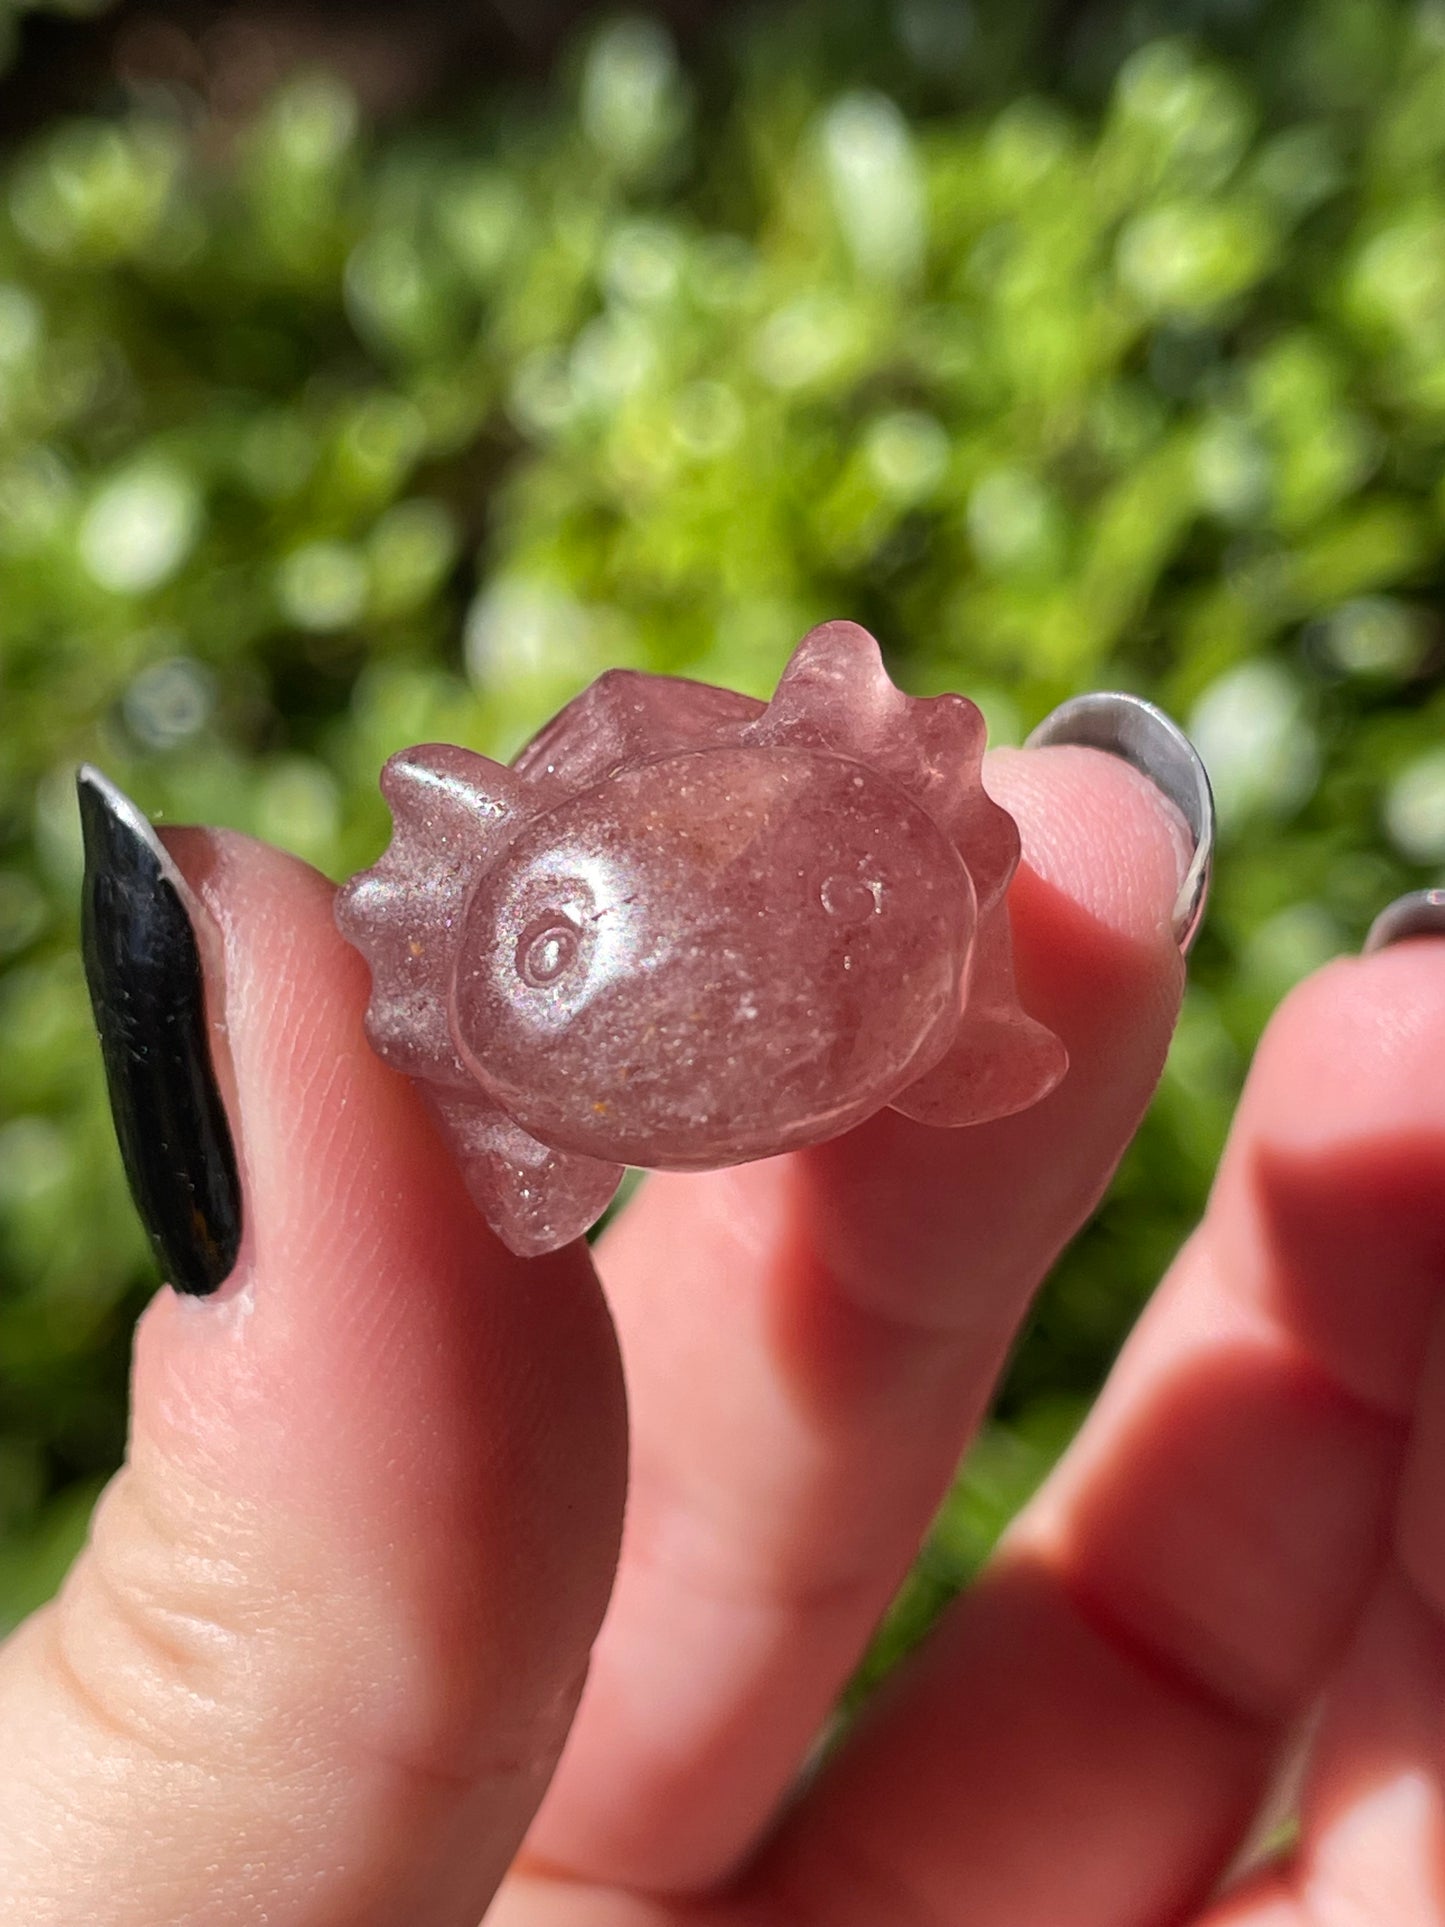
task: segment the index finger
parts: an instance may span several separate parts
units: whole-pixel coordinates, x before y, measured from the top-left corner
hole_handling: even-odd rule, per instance
[[[1170,916],[1193,851],[1173,808],[1138,770],[1093,749],[999,752],[987,764],[987,787],[1019,820],[1025,859],[1009,894],[1023,1007],[1064,1037],[1072,1065],[1061,1087],[1029,1112],[966,1130],[928,1129],[891,1112],[815,1151],[706,1176],[654,1176],[602,1245],[601,1266],[622,1339],[633,1421],[633,1470],[622,1567],[577,1724],[529,1846],[582,1878],[674,1892],[705,1889],[732,1868],[768,1821],[919,1544],[1041,1276],[1098,1200],[1145,1107],[1165,1058],[1185,975]]]

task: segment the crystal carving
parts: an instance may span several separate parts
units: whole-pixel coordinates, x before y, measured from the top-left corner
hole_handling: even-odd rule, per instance
[[[1017,826],[982,786],[983,716],[963,695],[911,698],[891,684],[874,638],[851,622],[828,622],[803,638],[769,703],[708,685],[625,670],[611,670],[562,710],[507,768],[456,745],[419,745],[390,758],[380,780],[395,826],[386,854],[339,892],[337,922],[371,965],[367,1036],[385,1061],[419,1081],[482,1213],[514,1251],[537,1255],[582,1234],[604,1211],[627,1165],[688,1171],[730,1165],[820,1143],[888,1106],[932,1126],[972,1125],[1031,1106],[1056,1084],[1067,1065],[1062,1043],[1018,1005],[1005,893],[1020,856]]]

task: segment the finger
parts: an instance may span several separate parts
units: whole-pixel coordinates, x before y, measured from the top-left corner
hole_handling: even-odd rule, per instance
[[[1253,1879],[1246,1889],[1240,1890],[1207,1914],[1207,1927],[1307,1927],[1304,1916],[1278,1876]]]
[[[691,1902],[661,1900],[609,1888],[583,1886],[571,1880],[515,1875],[505,1883],[484,1927],[782,1927],[782,1923],[766,1923],[749,1909],[742,1910],[724,1903],[699,1908]]]
[[[820,1912],[847,1927],[854,1891],[895,1891],[898,1921],[986,1917],[1006,1892],[1010,1926],[1157,1927],[1203,1901],[1233,1855],[1282,1744],[1339,1660],[1390,1540],[1400,1466],[1426,1344],[1445,1283],[1439,1202],[1445,1183],[1445,978],[1439,945],[1416,944],[1332,966],[1288,1000],[1260,1048],[1205,1224],[1150,1307],[1072,1453],[1010,1535],[995,1568],[946,1620],[922,1660],[853,1740],[780,1842],[767,1874],[791,1892],[821,1882]]]
[[[1297,1848],[1207,1915],[1209,1927],[1440,1927],[1445,1920],[1445,1738],[1440,1711],[1445,1703],[1445,1632],[1437,1601],[1424,1599],[1397,1569],[1381,1582],[1339,1680],[1331,1691],[1308,1782]]]
[[[1439,1212],[1445,1156],[1436,1151],[1434,1214],[1438,1236],[1421,1254],[1433,1263],[1435,1290],[1415,1271],[1420,1312],[1407,1321],[1396,1384],[1419,1380],[1389,1564],[1326,1703],[1309,1766],[1297,1849],[1247,1894],[1232,1898],[1210,1927],[1262,1927],[1272,1906],[1290,1923],[1348,1921],[1352,1927],[1437,1927],[1445,1920],[1445,1495],[1445,1325],[1438,1304],[1445,1282],[1445,1231]],[[1443,1121],[1427,1108],[1408,1135],[1419,1138],[1425,1159]],[[1423,1082],[1438,1081],[1439,1055],[1419,1036]],[[1445,944],[1434,946],[1436,975],[1445,979]],[[1396,1212],[1382,1211],[1382,1225],[1393,1226]]]
[[[300,864],[235,836],[188,832],[174,846],[220,939],[211,1006],[223,1022],[246,1203],[246,1231],[233,1279],[211,1299],[159,1294],[138,1332],[129,1460],[99,1506],[90,1543],[57,1601],[23,1627],[0,1659],[0,1922],[206,1927],[474,1923],[513,1851],[560,1745],[611,1577],[623,1477],[623,1424],[615,1342],[583,1249],[531,1264],[510,1258],[479,1224],[408,1085],[380,1065],[361,1036],[366,973],[332,928],[330,887]]]
[[[886,1112],[852,1135],[810,1153],[707,1176],[653,1177],[602,1247],[603,1274],[622,1337],[633,1414],[634,1464],[622,1571],[576,1729],[529,1848],[579,1877],[678,1892],[708,1887],[733,1866],[771,1816],[916,1550],[1040,1276],[1100,1196],[1159,1076],[1184,975],[1169,921],[1188,853],[1175,812],[1135,769],[1096,751],[1059,748],[996,756],[988,785],[1019,820],[1026,857],[1010,896],[1023,1005],[1065,1038],[1072,1066],[1061,1088],[1028,1113],[964,1131],[931,1130]]]

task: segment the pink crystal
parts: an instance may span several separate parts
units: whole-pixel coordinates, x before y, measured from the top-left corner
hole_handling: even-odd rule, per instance
[[[564,708],[507,768],[455,745],[421,745],[393,756],[380,779],[395,822],[385,856],[340,891],[337,920],[373,971],[367,1033],[382,1058],[420,1081],[480,1209],[514,1251],[539,1254],[582,1234],[606,1208],[626,1165],[703,1170],[825,1141],[887,1105],[933,1126],[974,1124],[1030,1106],[1056,1084],[1067,1064],[1062,1044],[1018,1007],[1004,894],[1019,857],[1017,826],[982,788],[983,717],[964,696],[911,699],[891,685],[874,638],[850,622],[817,627],[797,647],[770,703],[684,680],[612,670]]]

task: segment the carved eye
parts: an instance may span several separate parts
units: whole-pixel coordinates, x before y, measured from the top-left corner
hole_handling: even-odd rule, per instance
[[[860,924],[881,912],[883,887],[881,882],[856,876],[834,875],[825,879],[820,890],[820,901],[828,915],[844,925]]]
[[[516,953],[516,970],[523,980],[534,988],[546,988],[565,974],[576,961],[579,953],[581,933],[573,921],[560,912],[552,911],[535,918],[519,938]]]

